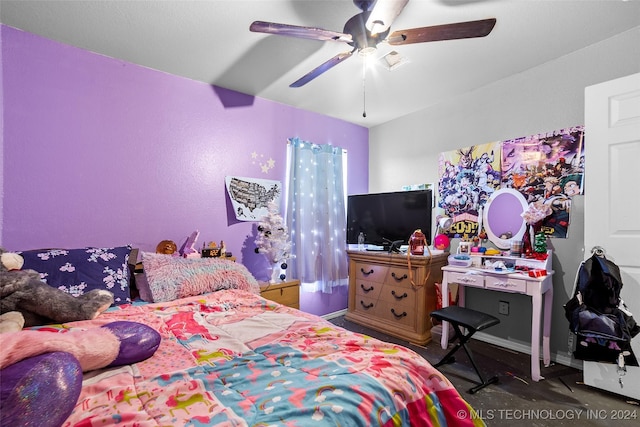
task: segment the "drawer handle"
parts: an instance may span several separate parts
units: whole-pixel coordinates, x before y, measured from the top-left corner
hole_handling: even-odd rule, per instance
[[[392,290],[392,294],[396,299],[400,300],[408,297],[408,294],[406,292],[401,295],[396,295],[395,290]]]
[[[402,314],[397,314],[393,308],[392,307],[391,311],[394,316],[399,319],[400,318],[402,318],[408,315],[406,314],[408,313],[404,312],[400,313]]]
[[[395,274],[395,272],[391,272],[393,273],[391,274],[394,279],[399,282],[400,281],[404,280],[408,278],[407,274],[402,275],[404,276],[398,277]]]
[[[499,287],[507,288],[510,287],[514,287],[517,285],[507,282],[494,282],[494,286]]]
[[[374,304],[373,303],[367,304],[369,305],[365,304],[362,300],[360,302],[363,308],[368,309],[374,306]]]
[[[361,272],[366,276],[367,276],[374,273],[374,270],[373,269],[369,270],[371,271],[365,272],[363,268],[361,268]]]
[[[365,288],[363,284],[361,284],[361,287],[364,292],[369,292],[375,289],[374,288],[373,286],[372,286],[368,288]]]

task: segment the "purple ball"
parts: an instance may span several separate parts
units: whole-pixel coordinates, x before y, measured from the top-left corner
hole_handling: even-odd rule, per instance
[[[73,410],[80,395],[82,384],[82,369],[77,359],[69,353],[63,352],[51,352],[28,358],[6,367],[0,371],[0,401],[2,409],[1,427],[29,426],[50,427],[58,427],[63,424]]]

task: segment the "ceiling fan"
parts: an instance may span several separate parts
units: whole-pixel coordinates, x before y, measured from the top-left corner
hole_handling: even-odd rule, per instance
[[[409,0],[353,0],[354,4],[362,11],[349,19],[344,26],[343,33],[319,28],[258,21],[253,22],[250,26],[250,31],[317,40],[343,42],[353,47],[351,51],[340,53],[314,69],[290,85],[290,87],[300,87],[304,85],[350,57],[356,52],[366,54],[375,51],[377,45],[382,42],[386,42],[391,45],[399,45],[468,38],[484,37],[491,32],[496,22],[495,18],[408,29],[390,32],[390,26],[407,4]]]

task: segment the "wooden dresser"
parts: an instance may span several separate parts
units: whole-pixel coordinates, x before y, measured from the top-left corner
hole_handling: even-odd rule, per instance
[[[349,294],[348,311],[345,317],[348,320],[378,331],[421,345],[428,343],[431,339],[431,320],[429,314],[436,308],[436,292],[434,283],[442,281],[441,268],[447,264],[448,253],[429,256],[411,256],[411,268],[415,286],[411,283],[407,255],[360,251],[347,251],[349,258]]]
[[[300,287],[300,280],[290,280],[277,283],[260,283],[260,292],[261,296],[272,301],[294,308],[299,309],[300,307],[299,301]]]

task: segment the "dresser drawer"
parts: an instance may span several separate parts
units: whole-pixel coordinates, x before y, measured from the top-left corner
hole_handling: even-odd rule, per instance
[[[485,288],[490,289],[522,293],[526,293],[526,280],[518,279],[511,279],[506,277],[494,276],[485,276]]]
[[[385,279],[388,271],[388,267],[375,264],[357,263],[355,267],[356,269],[356,280],[364,280],[374,282],[382,283]]]
[[[299,309],[299,296],[300,288],[299,281],[294,281],[290,282],[285,282],[281,284],[270,285],[261,289],[260,293],[262,297],[286,306]]]
[[[373,282],[361,280],[356,280],[356,292],[355,292],[357,296],[362,296],[374,299],[378,299],[378,298],[383,287],[382,283]]]
[[[409,308],[413,309],[415,305],[417,291],[413,289],[389,284],[385,284],[381,290],[379,300],[384,301],[396,304],[409,306]]]
[[[385,283],[410,288],[412,287],[411,282],[411,278],[409,274],[409,270],[406,268],[390,267],[386,278]],[[415,268],[412,273],[414,282],[415,282],[416,275]]]
[[[366,313],[371,316],[377,316],[377,305],[378,301],[377,298],[372,298],[365,296],[356,296],[355,306],[353,307],[356,312]]]
[[[376,315],[380,318],[388,322],[395,324],[402,325],[412,331],[415,331],[415,327],[416,313],[413,305],[407,305],[384,301],[380,300],[376,308]]]
[[[448,272],[447,275],[449,283],[457,283],[465,286],[478,287],[484,287],[484,276],[480,275],[460,273],[456,272]]]

